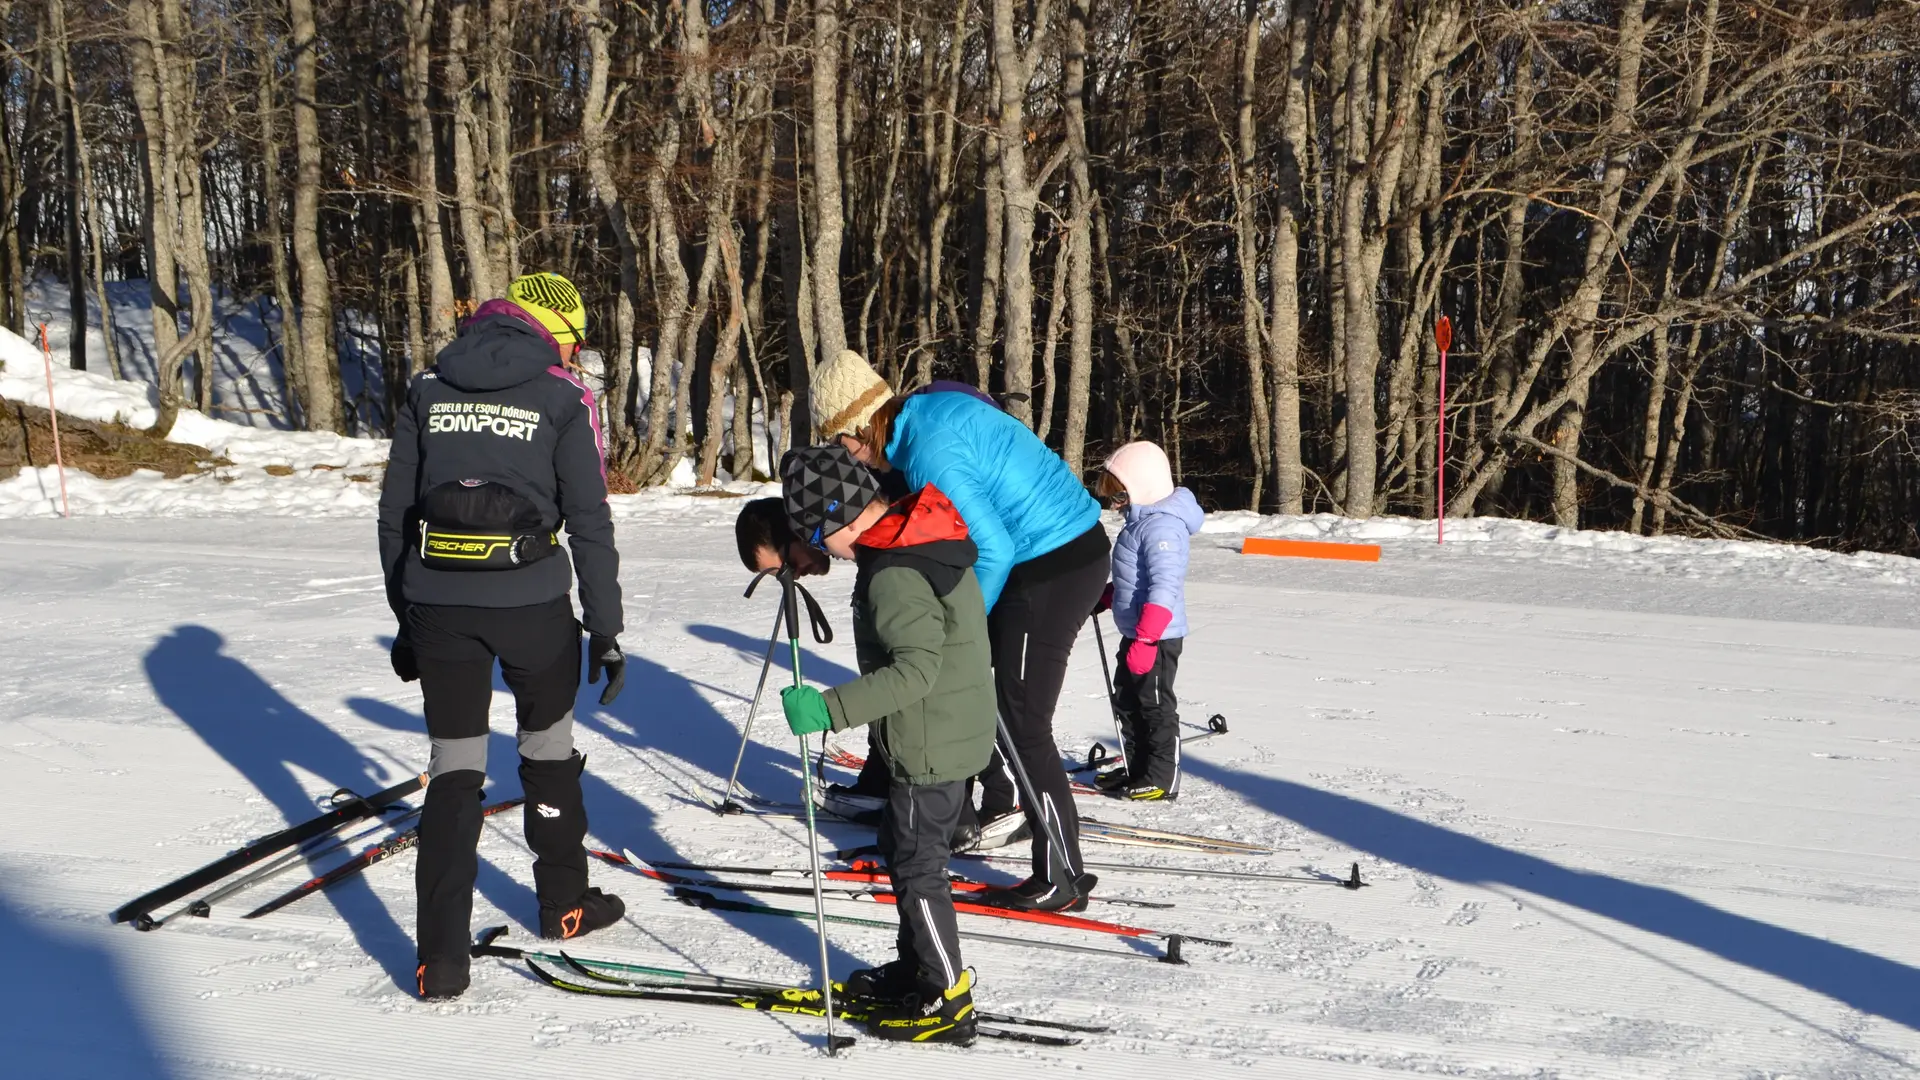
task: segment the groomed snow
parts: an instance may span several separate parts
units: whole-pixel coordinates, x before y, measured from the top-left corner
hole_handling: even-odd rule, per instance
[[[275,433],[184,415],[180,438],[224,452],[236,464],[188,479],[67,477],[75,518],[59,520],[53,470],[25,470],[0,490],[0,752],[0,1075],[82,1078],[678,1076],[793,1077],[883,1075],[1389,1077],[1900,1077],[1920,1072],[1920,631],[1915,560],[1760,544],[1641,538],[1496,520],[1451,521],[1441,548],[1429,522],[1217,515],[1195,544],[1180,692],[1187,719],[1226,714],[1231,733],[1192,746],[1182,800],[1145,807],[1083,799],[1090,816],[1275,845],[1269,858],[1204,857],[1089,844],[1090,859],[1287,872],[1361,867],[1364,889],[1102,872],[1102,893],[1175,903],[1171,911],[1096,906],[1089,915],[1233,940],[1226,950],[1188,945],[1189,966],[970,943],[983,1008],[1111,1024],[1115,1030],[1072,1049],[888,1047],[866,1039],[841,1063],[823,1059],[816,1022],[726,1010],[563,996],[498,961],[476,961],[474,989],[456,1005],[413,1000],[411,855],[257,922],[239,919],[270,887],[147,935],[106,924],[105,911],[249,839],[301,818],[338,785],[371,791],[425,766],[419,692],[391,675],[371,516],[384,443]],[[706,808],[725,783],[774,612],[768,591],[746,600],[730,523],[754,485],[616,497],[631,660],[626,693],[609,708],[586,688],[576,704],[595,842],[657,858],[803,866],[800,825],[782,817],[720,818]],[[808,978],[818,955],[810,924],[696,912],[640,878],[596,867],[595,881],[628,899],[628,922],[577,944],[579,953],[784,981]],[[473,926],[504,924],[530,945],[531,877],[515,814],[487,825]],[[1091,630],[1077,650],[1058,722],[1066,753],[1112,737]],[[797,797],[793,739],[764,710],[741,775],[767,797]],[[56,372],[61,411],[139,424],[152,404],[108,379]],[[846,569],[809,582],[842,636],[805,649],[803,672],[826,684],[848,677]],[[1380,543],[1377,565],[1240,556],[1246,534]],[[0,338],[0,396],[32,402],[41,359]],[[516,794],[510,697],[495,694],[492,790]],[[835,971],[887,957],[890,933],[835,928]],[[968,917],[963,927],[1130,951],[1125,943]],[[830,847],[870,842],[871,831],[828,825]],[[885,920],[888,910],[842,900],[836,910]],[[1017,865],[962,868],[1008,882]]]

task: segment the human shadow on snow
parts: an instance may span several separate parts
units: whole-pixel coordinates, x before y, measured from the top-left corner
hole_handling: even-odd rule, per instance
[[[1190,759],[1185,768],[1244,796],[1262,808],[1342,844],[1414,870],[1466,884],[1522,890],[1693,947],[1812,990],[1858,1010],[1913,1028],[1920,1028],[1920,970],[1883,957],[1717,908],[1673,891],[1561,865],[1534,855],[1515,851],[1348,796]]]
[[[753,664],[756,678],[760,663],[766,659],[769,642],[729,628],[705,624],[689,624],[685,629],[689,635],[703,641],[728,647]],[[838,685],[856,678],[857,673],[802,647],[802,672],[809,680],[826,685]],[[785,679],[776,680],[769,675],[769,690],[790,684],[792,667],[790,646],[783,636],[773,650],[772,664],[774,671],[788,673]],[[763,700],[763,709],[768,705]]]
[[[701,794],[718,803],[718,791],[703,791],[716,769],[721,776],[730,768],[739,731],[703,697],[693,682],[644,657],[628,654],[624,693],[609,707],[597,703],[603,686],[583,683],[575,702],[576,729],[598,733],[680,790],[685,801],[694,803]],[[605,751],[591,756],[581,782],[590,827],[589,847],[631,848],[642,858],[693,862],[662,832],[657,811],[608,782],[595,767]],[[811,967],[818,959],[818,945],[810,927],[744,914],[714,914],[799,964]],[[537,904],[530,889],[484,859],[476,886],[495,906],[517,918],[530,933],[537,933]],[[594,884],[629,899],[627,920],[648,931],[646,916],[661,886],[595,860],[590,864]],[[515,735],[494,731],[488,747],[489,802],[521,793]],[[379,701],[355,697],[346,704],[362,717],[392,729],[419,732],[425,742],[424,720],[416,714]],[[742,777],[782,777],[792,786],[794,757],[751,742],[742,769]],[[520,810],[490,819],[493,827],[520,839]],[[856,959],[835,946],[832,959],[838,971]],[[495,667],[495,693],[511,694]]]
[[[145,671],[157,699],[197,733],[207,745],[247,778],[279,810],[287,825],[310,819],[320,812],[319,800],[341,786],[366,795],[400,781],[404,776],[372,758],[332,729],[288,700],[247,665],[224,652],[225,638],[205,626],[182,624],[157,641],[144,657]],[[363,879],[356,875],[328,890],[327,896],[346,919],[360,947],[403,987],[412,987],[414,963],[410,939]],[[296,770],[321,778],[325,790],[310,790]]]
[[[12,976],[0,982],[0,1045],[4,1045],[7,1075],[48,1080],[92,1080],[106,1076],[122,1080],[165,1080],[174,1074],[164,1064],[109,952],[17,912],[0,894],[0,969]]]

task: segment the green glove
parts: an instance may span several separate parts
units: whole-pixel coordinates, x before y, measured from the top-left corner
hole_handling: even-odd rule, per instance
[[[793,734],[803,736],[828,730],[831,726],[830,712],[823,696],[815,689],[804,685],[790,687],[782,691],[782,702],[785,715]]]

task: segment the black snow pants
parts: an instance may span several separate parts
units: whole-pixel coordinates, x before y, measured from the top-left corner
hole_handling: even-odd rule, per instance
[[[916,963],[921,984],[953,987],[964,968],[959,946],[956,916],[948,874],[950,855],[949,843],[966,797],[964,781],[912,786],[896,780],[891,785],[878,836],[899,909],[898,956]]]
[[[1053,731],[1053,717],[1062,689],[1073,645],[1101,596],[1111,568],[1111,547],[1103,527],[1098,525],[1051,552],[1015,565],[988,620],[998,708],[1040,804],[1023,806],[1033,837],[1032,862],[1035,879],[1066,887],[1082,872],[1077,809]],[[980,817],[984,821],[1013,806],[1018,798],[1012,773],[1000,759],[1001,748],[978,779],[985,791]],[[1065,835],[1067,866],[1057,866],[1048,837],[1055,826]]]
[[[580,630],[568,598],[517,608],[410,605],[406,620],[420,671],[427,729],[432,741],[431,778],[420,823],[416,878],[419,963],[465,971],[481,818],[481,789],[485,781],[494,660],[515,698],[518,727],[519,773],[526,799],[523,809],[524,836],[534,855],[535,891],[542,906],[569,907],[587,891],[586,820],[580,780],[584,762],[573,748],[573,707],[581,676]]]
[[[1173,687],[1184,639],[1176,638],[1159,641],[1154,665],[1143,675],[1134,675],[1125,662],[1132,639],[1123,639],[1119,645],[1115,675],[1115,705],[1120,717],[1131,786],[1155,785],[1170,795],[1178,795],[1180,772],[1180,742],[1178,704]]]

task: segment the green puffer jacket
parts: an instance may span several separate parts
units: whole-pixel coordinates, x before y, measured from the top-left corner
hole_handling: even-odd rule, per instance
[[[981,589],[971,567],[978,553],[952,503],[930,485],[896,506],[855,544],[858,568],[853,597],[855,643],[862,676],[824,693],[835,731],[878,722],[878,738],[895,781],[921,785],[963,780],[981,772],[989,761],[997,727],[986,613]]]

